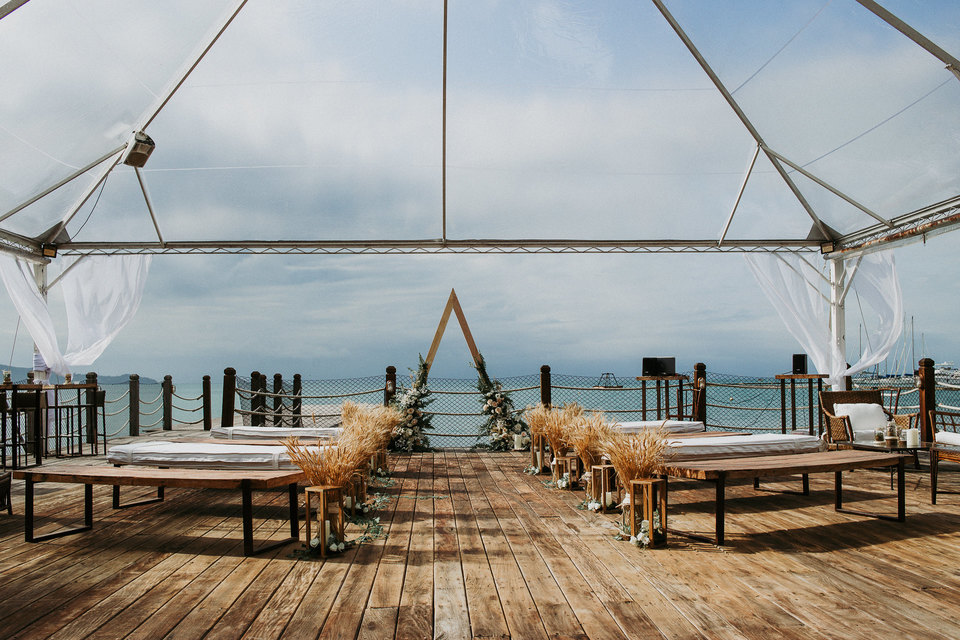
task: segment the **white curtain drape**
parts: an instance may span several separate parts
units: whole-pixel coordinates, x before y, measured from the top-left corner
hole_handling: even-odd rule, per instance
[[[829,374],[828,384],[840,384],[842,377],[862,371],[884,360],[893,348],[901,335],[903,319],[902,294],[896,272],[892,249],[864,256],[853,276],[851,293],[859,298],[859,306],[870,317],[864,317],[864,326],[867,332],[867,347],[857,362],[848,369],[846,357],[833,342],[829,325],[829,297],[825,279],[818,269],[796,254],[746,254],[747,263],[767,297],[771,302],[786,327],[811,358],[818,372]],[[851,309],[851,294],[847,295],[846,308]]]
[[[58,346],[54,327],[45,301],[39,291],[33,273],[33,267],[28,263],[18,260],[7,254],[1,254],[0,259],[0,276],[13,303],[24,325],[28,330],[44,360],[51,369],[62,374],[70,370]]]
[[[60,351],[48,307],[36,285],[31,266],[4,254],[0,259],[0,275],[14,304],[46,363],[55,372],[61,375],[70,372],[70,367],[91,365],[129,321],[133,318],[140,303],[151,260],[151,256],[92,256],[84,258],[70,268],[70,263],[64,262],[66,272],[60,281],[66,309],[65,313],[68,329],[68,347],[65,355]]]

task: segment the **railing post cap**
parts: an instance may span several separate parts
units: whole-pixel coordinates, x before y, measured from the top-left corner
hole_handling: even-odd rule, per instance
[[[549,373],[550,371],[551,370],[549,365],[544,364],[544,365],[541,366],[541,373]]]
[[[387,373],[392,375],[396,373],[396,367],[392,365],[386,367],[386,373]]]
[[[172,380],[172,375],[168,374],[166,375],[165,375],[163,379],[166,381],[168,381]]]
[[[211,379],[211,376],[209,375],[204,375],[202,378],[202,380],[207,381]]]
[[[929,358],[921,358],[918,365],[922,368],[926,368],[933,367],[935,363],[933,359]]]
[[[129,379],[132,380],[139,380],[140,377],[139,374],[133,373],[135,374],[130,374]]]
[[[235,376],[236,374],[236,369],[232,367],[226,367],[224,370],[224,374],[228,376]]]

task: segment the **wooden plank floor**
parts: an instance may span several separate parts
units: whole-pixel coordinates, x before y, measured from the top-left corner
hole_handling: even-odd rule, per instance
[[[0,638],[672,638],[960,638],[960,495],[943,495],[931,506],[927,472],[907,472],[907,523],[887,522],[834,512],[831,475],[812,476],[810,497],[779,492],[799,488],[799,478],[766,482],[758,493],[749,482],[728,486],[727,546],[719,547],[674,536],[666,549],[642,550],[614,539],[616,517],[577,509],[583,494],[546,487],[543,477],[524,475],[526,455],[448,451],[390,457],[394,486],[382,489],[392,500],[379,514],[389,536],[322,562],[292,559],[292,545],[259,557],[243,558],[239,498],[234,491],[169,489],[164,503],[113,511],[108,487],[94,487],[94,531],[34,544],[23,542],[23,482],[14,480],[14,516],[0,515]],[[712,493],[708,484],[670,482],[670,526],[703,533],[712,530]],[[37,502],[40,531],[76,524],[82,516],[82,486],[39,485]],[[891,512],[896,508],[886,471],[858,471],[845,475],[845,504],[853,508]],[[255,494],[255,527],[259,540],[286,536],[284,493]],[[942,488],[960,490],[960,469],[944,464]],[[124,499],[150,495],[150,489],[129,489]]]

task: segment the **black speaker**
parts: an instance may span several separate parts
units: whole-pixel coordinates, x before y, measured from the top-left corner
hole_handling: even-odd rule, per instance
[[[675,375],[675,357],[644,357],[642,360],[642,376],[664,376]]]
[[[807,354],[803,353],[801,354],[793,354],[793,363],[792,374],[801,374],[805,375],[808,373]]]

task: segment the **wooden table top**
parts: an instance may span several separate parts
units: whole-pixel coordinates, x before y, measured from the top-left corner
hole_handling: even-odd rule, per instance
[[[723,474],[728,478],[755,478],[771,476],[842,471],[860,468],[885,467],[895,465],[902,459],[913,457],[905,454],[852,450],[841,450],[799,454],[715,459],[674,463],[667,466],[666,472],[672,476],[704,480],[713,480]]]
[[[14,477],[18,479],[30,479],[35,482],[58,482],[131,486],[154,486],[233,489],[239,488],[243,480],[250,480],[252,488],[265,489],[287,485],[304,480],[304,472],[297,470],[257,470],[169,469],[127,466],[121,467],[105,466],[59,465],[51,468],[39,468],[14,471]]]

